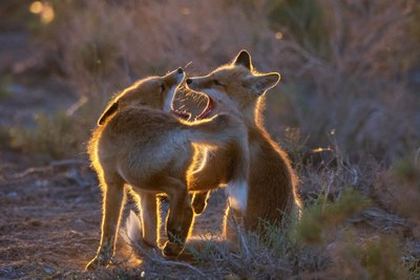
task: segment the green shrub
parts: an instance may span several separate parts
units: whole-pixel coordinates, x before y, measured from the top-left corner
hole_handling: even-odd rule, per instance
[[[277,0],[275,1],[271,1],[271,6],[269,14],[269,19],[273,29],[277,30],[286,29],[297,42],[307,50],[314,54],[324,57],[328,57],[329,51],[329,34],[330,30],[326,25],[326,11],[321,5],[319,1],[309,0]]]
[[[35,126],[31,128],[20,126],[11,127],[9,131],[10,137],[10,143],[11,147],[22,151],[22,152],[44,156],[48,158],[58,159],[65,157],[73,157],[83,151],[82,143],[85,139],[86,141],[89,130],[78,125],[77,119],[68,116],[63,112],[58,112],[51,116],[42,113],[35,115]]]
[[[362,263],[368,272],[371,279],[382,279],[386,280],[399,279],[406,279],[406,274],[404,270],[403,266],[401,266],[401,251],[399,247],[398,243],[395,239],[387,237],[381,237],[381,238],[368,241],[366,245],[363,247],[362,254]]]
[[[10,96],[11,94],[9,89],[10,83],[11,85],[12,80],[11,76],[7,75],[3,75],[5,76],[0,77],[0,99],[6,98]]]
[[[382,235],[373,237],[366,240],[359,241],[354,231],[350,231],[345,235],[345,239],[337,243],[337,247],[333,253],[333,257],[335,261],[335,265],[333,269],[333,275],[338,276],[342,279],[382,279],[386,280],[397,279],[407,279],[408,275],[408,271],[402,260],[402,248],[398,241],[395,237]]]
[[[325,235],[329,230],[333,229],[348,218],[369,206],[369,200],[356,191],[347,188],[341,195],[336,202],[327,201],[322,197],[316,201],[313,205],[304,210],[301,220],[297,225],[296,232],[298,240],[302,241],[308,244],[323,244]]]

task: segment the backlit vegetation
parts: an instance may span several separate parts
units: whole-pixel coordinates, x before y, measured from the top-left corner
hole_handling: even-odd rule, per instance
[[[230,254],[224,246],[210,238],[208,248],[202,252],[193,252],[194,263],[205,275],[228,279],[254,278],[259,279],[296,277],[306,279],[419,279],[420,275],[420,149],[420,55],[420,7],[415,0],[351,1],[320,0],[212,1],[134,1],[70,0],[66,1],[34,1],[25,6],[35,17],[27,21],[34,33],[34,38],[45,50],[46,58],[56,61],[64,82],[73,89],[81,103],[70,111],[37,116],[33,127],[17,126],[0,128],[0,139],[7,141],[9,146],[27,154],[41,155],[48,159],[68,158],[83,154],[89,133],[108,98],[137,79],[152,74],[159,74],[193,62],[186,70],[194,74],[202,74],[229,60],[242,48],[248,49],[253,56],[256,67],[264,71],[280,71],[283,81],[268,94],[266,124],[270,131],[288,151],[299,174],[301,190],[305,205],[301,222],[293,222],[287,229],[277,225],[264,225],[269,229],[264,236],[244,235],[249,256]],[[146,261],[142,267],[151,276],[187,273],[194,279],[196,271]],[[138,277],[128,270],[121,269],[106,273],[104,277],[126,279]],[[5,90],[8,80],[3,78],[0,82],[0,99],[8,95]]]

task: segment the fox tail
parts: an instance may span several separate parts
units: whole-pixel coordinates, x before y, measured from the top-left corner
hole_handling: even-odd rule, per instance
[[[141,238],[141,234],[142,230],[141,227],[141,223],[138,217],[133,210],[131,210],[128,216],[126,221],[125,232],[126,234],[123,236],[126,242],[132,246],[135,246],[137,241],[142,239]]]

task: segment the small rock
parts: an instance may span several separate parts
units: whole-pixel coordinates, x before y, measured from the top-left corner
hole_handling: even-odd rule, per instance
[[[6,195],[8,198],[16,198],[18,196],[17,192],[11,192]]]
[[[36,227],[41,226],[42,223],[38,220],[31,220],[30,223],[31,225]]]
[[[53,268],[46,266],[43,268],[45,273],[49,274],[53,274],[55,271]]]
[[[240,280],[241,278],[237,275],[233,273],[229,274],[224,277],[224,280]]]
[[[48,180],[36,180],[35,182],[35,186],[38,187],[47,187],[49,183]]]

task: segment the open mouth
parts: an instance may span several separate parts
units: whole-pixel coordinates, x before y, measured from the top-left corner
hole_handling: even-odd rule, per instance
[[[213,111],[215,106],[215,104],[213,100],[210,96],[207,95],[207,98],[208,100],[206,108],[195,118],[197,119],[201,119],[208,118]]]
[[[179,118],[186,120],[189,120],[191,118],[191,114],[184,110],[185,111],[181,111],[176,109],[173,109],[171,110],[173,114]]]
[[[211,117],[212,112],[213,112],[216,105],[213,99],[209,96],[205,94],[200,94],[201,96],[205,96],[207,100],[207,102],[206,106],[202,112],[197,115],[194,119],[197,120],[203,119]],[[171,108],[171,110],[172,114],[181,119],[187,120],[191,120],[193,115],[189,112],[185,110],[175,109],[177,108]]]

